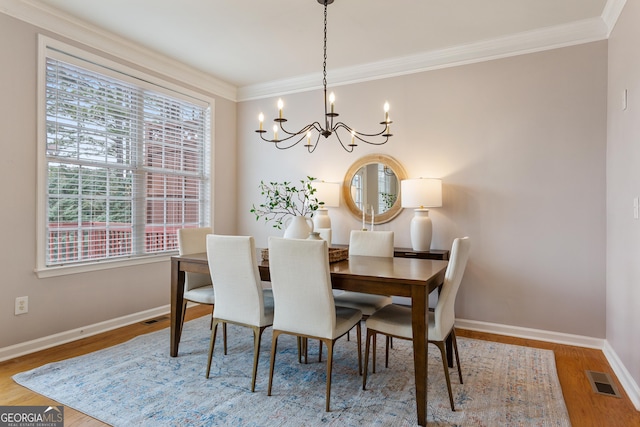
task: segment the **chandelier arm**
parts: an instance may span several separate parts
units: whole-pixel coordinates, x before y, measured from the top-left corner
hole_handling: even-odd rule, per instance
[[[349,153],[353,152],[353,150],[357,144],[353,144],[353,143],[346,145],[343,143],[341,139],[339,134],[336,131],[335,133],[336,137],[341,145],[343,149]]]
[[[313,153],[317,147],[318,146],[321,134],[319,133],[314,144],[305,145],[307,148],[309,153]]]
[[[346,130],[350,133],[353,132],[355,133],[355,137],[363,141],[364,142],[368,142],[361,138],[372,137],[383,136],[388,137],[392,135],[385,135],[387,128],[386,123],[383,129],[379,132],[374,134],[370,134],[362,132],[357,131],[349,126],[342,122],[338,122],[333,129],[336,133],[338,129],[342,128]],[[380,143],[376,145],[381,145]]]
[[[268,139],[263,136],[264,132],[260,134],[261,139],[267,142],[275,143],[279,143],[287,141],[299,135],[300,134],[292,134],[289,136],[284,138],[274,139]],[[292,146],[297,145],[297,141],[296,143],[291,145]],[[304,138],[304,134],[300,139]]]
[[[283,150],[291,148],[299,144],[306,137],[306,133],[301,135],[298,140],[285,146],[280,145],[294,137],[297,135],[293,135],[287,138],[274,141],[272,139],[271,143],[272,141],[277,149]]]
[[[383,134],[384,130],[379,133],[375,134],[366,134],[358,132],[352,129],[348,126],[341,122],[336,125],[336,126],[334,131],[339,140],[340,139],[338,130],[343,129],[347,130],[352,137],[358,140],[367,144],[374,145],[384,145],[388,140],[390,135]],[[369,140],[366,138],[373,137],[378,137],[381,136],[385,138],[384,140],[378,142]],[[355,144],[349,144],[350,147],[357,145]]]
[[[294,137],[297,135],[304,134],[306,137],[306,133],[312,130],[316,130],[317,132],[321,132],[324,130],[318,121],[312,123],[305,126],[296,132],[291,132],[285,129],[283,126],[282,122],[278,123],[281,130],[285,133]]]

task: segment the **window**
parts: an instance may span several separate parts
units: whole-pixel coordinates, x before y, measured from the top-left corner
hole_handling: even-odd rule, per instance
[[[178,228],[209,225],[210,185],[208,161],[210,140],[210,104],[153,83],[143,76],[125,72],[68,54],[64,51],[47,47],[44,56],[44,122],[46,138],[39,142],[45,145],[43,162],[46,175],[43,204],[46,211],[40,219],[44,224],[42,267],[46,268],[139,258],[172,252],[177,249],[176,232]]]

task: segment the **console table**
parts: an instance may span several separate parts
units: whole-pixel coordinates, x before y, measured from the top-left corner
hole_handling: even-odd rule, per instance
[[[401,258],[416,258],[420,259],[443,260],[448,261],[450,252],[449,250],[432,249],[428,251],[415,251],[410,248],[394,248],[394,257]],[[330,247],[343,248],[348,248],[348,245],[342,244],[335,244]]]
[[[444,250],[432,249],[428,251],[415,251],[410,248],[394,248],[394,257],[405,258],[417,258],[421,259],[444,260],[449,260],[449,250]]]

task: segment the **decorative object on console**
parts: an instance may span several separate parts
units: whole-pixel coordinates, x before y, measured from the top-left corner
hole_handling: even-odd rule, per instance
[[[415,214],[411,221],[410,227],[410,231],[412,247],[414,251],[426,251],[430,250],[432,235],[432,224],[429,214],[429,207],[442,207],[442,181],[439,179],[432,179],[419,178],[417,179],[409,179],[401,181],[401,204],[403,208],[415,208]]]
[[[322,181],[317,182],[313,182],[313,186],[316,190],[315,196],[318,201],[324,203],[315,212],[313,220],[315,229],[320,229],[331,228],[331,220],[329,216],[327,207],[339,207],[340,191],[340,183],[333,183]]]
[[[287,120],[283,115],[283,99],[278,99],[278,117],[274,119],[273,139],[266,139],[263,134],[267,131],[263,129],[264,115],[260,112],[259,119],[259,127],[256,131],[263,140],[274,143],[275,147],[279,149],[287,149],[293,147],[306,138],[305,146],[311,154],[315,150],[322,135],[326,138],[335,133],[338,140],[345,151],[352,152],[357,145],[356,140],[373,145],[384,145],[392,135],[390,131],[389,104],[385,102],[384,107],[384,120],[379,123],[383,126],[382,130],[374,134],[359,132],[342,122],[334,123],[334,118],[340,114],[334,112],[335,96],[332,92],[329,96],[329,106],[327,102],[327,73],[326,69],[327,55],[327,6],[335,0],[317,0],[324,8],[324,53],[323,72],[324,106],[325,116],[323,125],[317,121],[307,125],[294,132],[286,130],[283,125]],[[346,144],[342,140],[338,131],[342,129],[350,138],[350,143]],[[318,133],[315,143],[311,143],[314,131]],[[278,129],[284,133],[283,138],[278,139]],[[368,139],[382,137],[381,141],[372,141]]]
[[[315,232],[317,232],[320,238],[326,241],[327,241],[329,247],[331,247],[332,237],[332,229],[330,228],[315,228]]]
[[[304,232],[293,235],[285,230],[285,237],[306,239],[313,228],[313,223],[310,218],[324,202],[318,200],[315,194],[316,190],[312,182],[316,179],[308,176],[306,180],[301,180],[299,187],[293,185],[289,182],[267,182],[261,181],[259,186],[264,202],[257,206],[253,204],[250,212],[256,216],[256,221],[263,219],[267,223],[272,222],[274,228],[280,229],[284,226],[288,228],[297,227],[307,228],[306,235]],[[302,217],[299,221],[296,217]]]
[[[306,216],[297,215],[295,216],[286,218],[285,223],[285,228],[283,237],[293,239],[307,239],[311,234],[314,230],[313,222],[310,218]]]

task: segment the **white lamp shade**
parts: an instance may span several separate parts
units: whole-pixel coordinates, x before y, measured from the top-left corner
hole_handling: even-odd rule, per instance
[[[409,179],[401,181],[401,204],[403,208],[442,207],[442,182],[440,179],[428,178],[419,178],[417,179]]]
[[[320,181],[318,182],[313,182],[312,185],[316,190],[314,195],[319,202],[324,202],[324,207],[339,207],[340,191],[340,183],[333,183]]]

